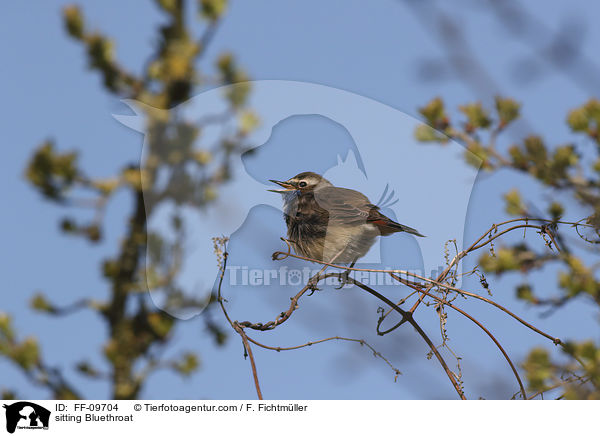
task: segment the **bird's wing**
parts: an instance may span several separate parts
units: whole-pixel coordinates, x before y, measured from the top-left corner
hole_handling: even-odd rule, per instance
[[[360,192],[350,189],[335,187],[325,187],[315,191],[314,195],[315,199],[319,206],[328,211],[329,215],[329,221],[349,225],[358,225],[367,222],[371,215],[372,211],[378,209],[375,205],[371,204],[368,198]]]
[[[394,221],[381,213],[378,206],[371,203],[367,197],[358,191],[344,188],[332,187],[326,187],[315,191],[315,199],[321,208],[325,209],[329,214],[329,223],[333,222],[346,225],[359,225],[365,223],[370,223],[376,226],[382,235],[387,235],[397,232],[405,232],[423,237],[416,229],[400,224]]]

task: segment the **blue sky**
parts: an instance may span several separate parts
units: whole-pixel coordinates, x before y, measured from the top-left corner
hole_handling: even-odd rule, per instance
[[[65,211],[44,201],[24,182],[23,168],[34,147],[47,138],[55,139],[60,149],[79,149],[81,164],[92,176],[109,176],[128,162],[139,160],[143,136],[117,123],[112,113],[128,113],[123,104],[103,91],[98,74],[88,72],[82,48],[66,37],[60,17],[61,1],[48,1],[31,8],[22,2],[3,5],[0,23],[3,45],[2,92],[4,97],[2,130],[5,156],[0,165],[7,206],[0,215],[4,253],[0,268],[3,278],[1,310],[13,314],[18,332],[39,337],[47,360],[72,373],[70,364],[86,357],[102,365],[98,351],[106,329],[97,317],[84,312],[59,320],[30,312],[27,301],[39,289],[59,305],[84,297],[104,298],[107,284],[101,280],[99,261],[114,253],[130,206],[126,193],[117,194],[107,210],[105,239],[97,246],[61,235],[57,226]],[[424,81],[418,67],[421,61],[439,58],[444,53],[433,34],[403,1],[329,1],[277,2],[260,0],[251,2],[233,1],[206,57],[205,64],[224,49],[232,51],[253,80],[294,80],[329,86],[372,99],[415,118],[418,107],[439,94],[451,107],[498,93],[522,100],[527,125],[556,144],[572,140],[564,123],[566,112],[600,90],[584,90],[559,71],[549,68],[534,82],[518,83],[513,79],[526,61],[542,67],[545,60],[496,23],[488,9],[475,1],[440,2],[448,15],[457,16],[474,54],[499,88],[482,94],[459,80]],[[312,310],[301,311],[281,329],[255,337],[271,344],[292,345],[336,334],[373,339],[404,373],[395,384],[390,369],[354,344],[331,343],[287,353],[255,351],[264,393],[267,398],[337,398],[341,399],[454,398],[452,388],[435,362],[424,359],[427,351],[409,328],[379,339],[373,334],[377,304],[356,292],[322,292],[303,303]],[[187,382],[165,371],[154,375],[142,395],[147,398],[254,398],[254,389],[239,340],[232,335],[224,348],[215,348],[205,336],[199,319],[183,322],[174,339],[176,349],[193,349],[201,354],[202,370]],[[154,33],[162,18],[151,3],[113,1],[81,3],[90,25],[115,38],[118,58],[132,71],[140,71],[152,48]],[[517,390],[500,355],[480,332],[460,318],[450,315],[449,326],[453,348],[462,355],[467,394],[496,398]],[[531,195],[541,196],[537,187],[524,184],[526,179],[502,172],[492,177],[477,178],[466,215],[465,238],[472,238],[505,216],[500,195],[516,185]],[[581,338],[598,331],[593,312],[576,302],[550,318],[538,319],[538,312],[513,299],[513,287],[522,280],[519,276],[498,281],[494,297],[557,336]],[[574,20],[582,37],[580,51],[593,60],[600,40],[600,29],[593,25],[599,6],[591,2],[531,2],[529,12],[548,28],[559,30]],[[532,345],[547,344],[498,313],[471,302],[464,306],[488,321],[517,362]],[[231,305],[248,309],[259,318],[280,311],[288,296],[263,289],[242,295]],[[46,393],[27,384],[17,370],[0,360],[1,386],[15,388],[21,397],[43,397]],[[91,382],[73,375],[89,398],[106,398],[108,387],[100,382]],[[418,223],[406,223],[420,229],[445,226],[443,215],[429,214]],[[435,315],[424,312],[422,321],[432,334],[436,333]],[[512,143],[525,128],[521,124],[500,143]],[[414,180],[397,189],[411,189]]]

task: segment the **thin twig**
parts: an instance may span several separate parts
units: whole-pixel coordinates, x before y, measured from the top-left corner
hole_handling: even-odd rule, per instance
[[[385,303],[402,315],[403,319],[406,319],[415,329],[427,344],[440,363],[461,399],[466,400],[466,398],[453,372],[449,368],[445,361],[437,349],[427,335],[413,318],[412,313],[403,310],[386,297],[364,284],[348,276],[347,281],[361,288]]]
[[[526,397],[525,390],[524,386],[516,369],[513,363],[508,355],[504,349],[495,337],[484,325],[469,314],[463,310],[440,298],[422,289],[416,289],[420,292],[427,296],[436,300],[452,308],[460,313],[469,319],[473,322],[485,332],[495,344],[501,352],[511,368],[519,385],[522,394],[524,398]],[[396,279],[400,279],[396,276],[390,273],[390,275]]]
[[[269,346],[259,342],[247,335],[248,340],[258,346],[267,349],[279,352],[299,349],[326,342],[335,340],[359,343],[361,346],[365,346],[371,350],[375,356],[381,358],[394,372],[396,376],[401,375],[401,371],[392,365],[390,361],[366,341],[362,339],[350,338],[342,337],[338,336],[330,337],[318,340],[310,341],[306,343],[294,346],[284,347],[276,346],[278,347]]]
[[[236,322],[234,322],[233,326],[238,333],[241,337],[246,351],[250,359],[253,377],[255,386],[259,400],[263,399],[262,393],[260,387],[256,366],[253,354],[252,349],[249,343],[248,338],[245,333],[243,328]]]

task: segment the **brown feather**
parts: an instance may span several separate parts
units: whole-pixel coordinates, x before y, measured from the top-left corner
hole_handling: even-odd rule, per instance
[[[334,258],[340,263],[350,263],[365,255],[374,242],[377,235],[384,236],[403,231],[419,236],[423,236],[416,230],[398,223],[385,216],[379,211],[379,207],[371,203],[367,197],[358,191],[333,186],[330,182],[311,172],[306,172],[298,175],[286,182],[273,181],[283,186],[287,183],[299,189],[284,191],[284,215],[288,230],[288,238],[298,253],[307,257],[320,260],[330,260]],[[304,187],[298,184],[302,180],[311,180],[312,185]]]

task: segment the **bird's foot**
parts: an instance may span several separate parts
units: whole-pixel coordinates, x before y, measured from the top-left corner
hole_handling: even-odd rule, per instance
[[[351,271],[350,270],[346,270],[345,272],[339,274],[338,278],[340,285],[334,289],[338,289],[337,290],[341,289],[346,285],[351,283],[349,280],[349,275]]]
[[[315,276],[313,277],[312,277],[308,280],[307,285],[308,288],[311,292],[307,295],[309,296],[313,295],[315,291],[321,290],[317,286],[320,279],[320,277],[319,276]]]

